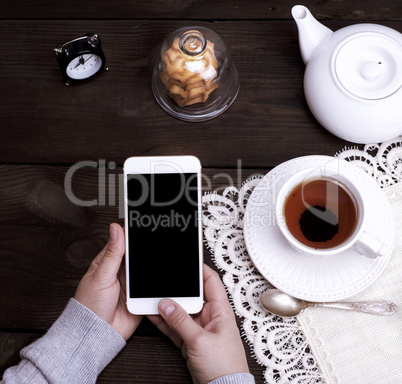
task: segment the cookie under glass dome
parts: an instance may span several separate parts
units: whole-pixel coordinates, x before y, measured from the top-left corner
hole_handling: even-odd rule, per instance
[[[198,26],[180,28],[167,36],[163,41],[154,58],[153,64],[152,87],[155,98],[158,103],[165,112],[181,120],[193,122],[199,122],[209,120],[218,116],[228,109],[235,99],[239,90],[239,82],[237,70],[222,39],[217,33],[207,28]]]

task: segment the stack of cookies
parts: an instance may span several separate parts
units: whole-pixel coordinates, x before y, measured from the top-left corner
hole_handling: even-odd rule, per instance
[[[183,42],[176,36],[172,45],[166,52],[162,53],[162,59],[164,70],[160,75],[161,82],[162,81],[169,96],[173,98],[179,107],[189,106],[198,103],[205,103],[211,92],[215,90],[218,86],[215,80],[217,76],[218,66],[214,51],[214,44],[208,40],[204,41],[191,37],[190,33],[185,33],[190,35],[188,39]],[[201,35],[198,31],[188,31],[190,32]]]

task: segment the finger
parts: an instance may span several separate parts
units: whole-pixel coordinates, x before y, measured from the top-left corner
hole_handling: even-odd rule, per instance
[[[208,265],[204,264],[204,291],[206,302],[217,301],[222,305],[226,305],[230,307],[230,305],[226,291],[222,282],[217,272],[210,268]]]
[[[126,300],[126,270],[125,266],[124,257],[123,259],[117,277],[120,283],[122,295],[124,295],[124,300]]]
[[[106,275],[117,276],[125,250],[124,241],[124,232],[119,224],[111,224],[109,229],[110,231],[110,236],[105,253],[97,270],[97,274],[98,273]]]
[[[159,302],[158,308],[162,318],[171,329],[182,339],[185,344],[189,343],[193,340],[196,335],[204,331],[189,315],[179,304],[172,300],[168,299],[164,299]]]
[[[108,246],[108,242],[104,247],[92,261],[89,267],[88,272],[95,272],[101,263],[104,256],[106,252]]]

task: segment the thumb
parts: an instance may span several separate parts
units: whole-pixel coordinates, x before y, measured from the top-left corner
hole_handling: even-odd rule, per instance
[[[97,273],[108,275],[116,276],[119,270],[121,263],[123,257],[125,252],[124,235],[123,229],[120,225],[116,224],[110,224],[110,236],[109,241],[106,248],[105,253],[98,268]]]
[[[158,308],[161,315],[169,327],[179,335],[185,344],[188,344],[193,339],[195,335],[202,331],[202,328],[197,324],[194,321],[188,314],[179,304],[172,300],[168,299],[163,299],[159,304]]]

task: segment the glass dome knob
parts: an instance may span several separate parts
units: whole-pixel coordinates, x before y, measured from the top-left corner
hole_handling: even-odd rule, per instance
[[[200,32],[196,31],[188,31],[182,35],[179,41],[179,46],[182,52],[187,55],[192,56],[196,56],[201,54],[206,50],[207,42],[205,38]]]

